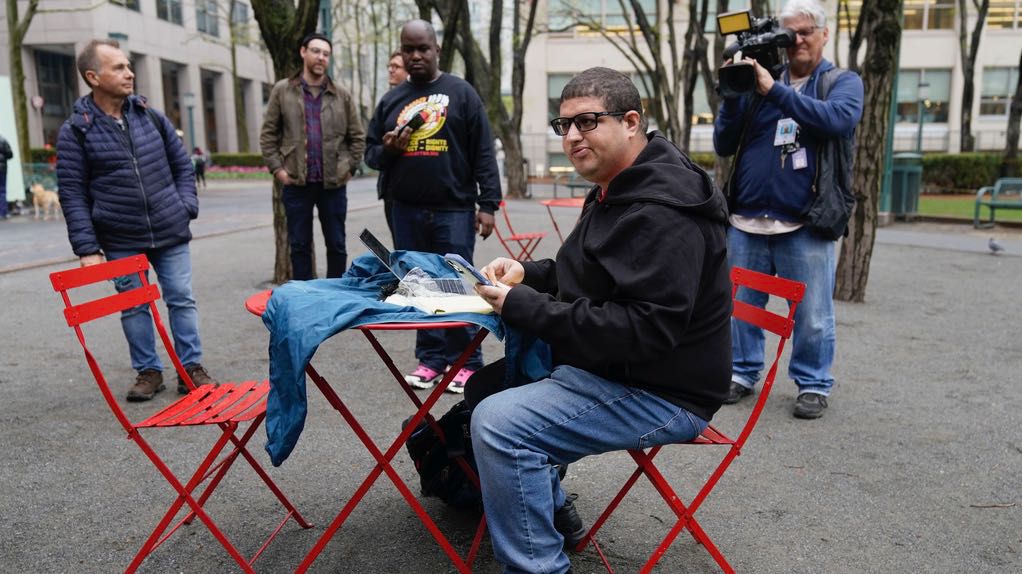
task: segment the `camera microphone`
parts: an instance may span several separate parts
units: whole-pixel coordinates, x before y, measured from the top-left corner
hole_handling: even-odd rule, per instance
[[[428,113],[424,109],[410,119],[397,130],[397,133],[400,134],[407,128],[411,129],[413,132],[424,124],[428,117]]]

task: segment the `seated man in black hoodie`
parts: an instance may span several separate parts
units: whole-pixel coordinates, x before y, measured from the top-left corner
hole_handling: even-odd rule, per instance
[[[553,260],[523,263],[500,257],[481,270],[496,286],[476,288],[511,327],[545,340],[552,349],[553,371],[543,380],[507,389],[488,367],[476,374],[466,387],[467,398],[475,407],[472,418],[472,439],[495,556],[509,572],[570,572],[562,533],[578,535],[560,521],[565,499],[555,468],[594,454],[688,440],[698,435],[721,405],[730,384],[731,354],[730,330],[731,296],[725,234],[726,201],[704,172],[658,132],[646,133],[639,93],[626,75],[606,68],[591,68],[572,79],[561,92],[560,117],[550,122],[578,174],[595,184],[587,196],[580,220]]]

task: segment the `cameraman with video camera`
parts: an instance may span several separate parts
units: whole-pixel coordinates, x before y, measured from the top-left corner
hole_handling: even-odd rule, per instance
[[[854,203],[850,185],[854,152],[854,130],[862,115],[863,85],[857,73],[837,68],[822,55],[829,36],[824,9],[817,0],[789,0],[779,15],[782,32],[776,45],[786,50],[788,64],[770,70],[753,59],[754,85],[747,94],[738,94],[721,80],[722,103],[714,127],[714,145],[719,156],[735,156],[725,189],[731,213],[728,234],[729,257],[732,265],[804,282],[808,290],[797,311],[789,373],[799,389],[793,416],[812,420],[823,415],[834,381],[830,371],[835,351],[835,325],[833,295],[836,268],[835,241],[843,235]],[[751,394],[763,368],[763,334],[759,328],[732,321],[733,358],[732,383],[725,403],[734,403]],[[740,292],[739,299],[763,307],[767,297]]]

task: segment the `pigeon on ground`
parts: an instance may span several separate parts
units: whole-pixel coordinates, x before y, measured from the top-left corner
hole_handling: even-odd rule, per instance
[[[988,240],[988,247],[992,255],[998,255],[1000,252],[1005,251],[1005,248],[992,237]]]

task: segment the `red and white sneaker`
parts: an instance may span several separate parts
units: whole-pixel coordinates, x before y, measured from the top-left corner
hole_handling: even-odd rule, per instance
[[[415,388],[426,389],[432,388],[442,377],[442,373],[438,372],[423,364],[419,364],[413,372],[404,376],[405,381]]]
[[[460,394],[464,393],[465,386],[471,376],[473,375],[475,371],[463,367],[455,376],[446,390],[448,392]]]

